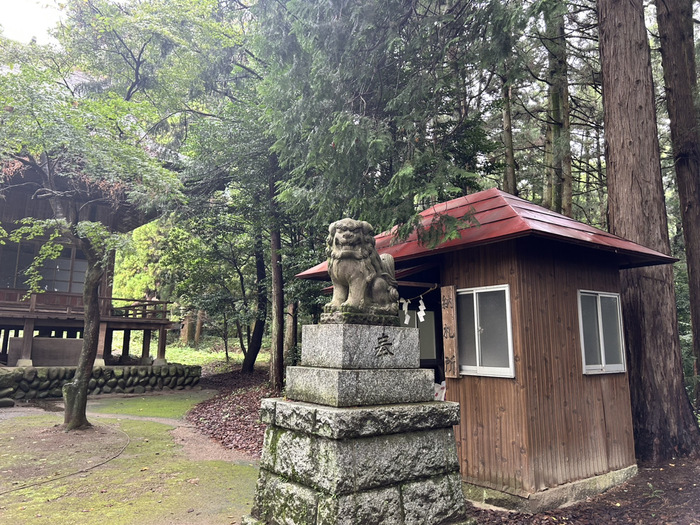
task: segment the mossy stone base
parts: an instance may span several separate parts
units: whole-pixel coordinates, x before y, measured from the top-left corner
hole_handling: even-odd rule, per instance
[[[333,495],[297,484],[270,473],[261,474],[256,495],[256,506],[257,516],[245,516],[241,522],[245,525],[262,525],[283,523],[290,525],[455,525],[475,524],[474,520],[466,520],[460,479],[457,473],[433,477],[414,482],[410,482],[372,490],[360,491],[346,495]]]
[[[268,398],[261,401],[261,421],[265,424],[318,436],[337,440],[412,432],[440,428],[448,428],[460,423],[459,404],[454,402],[434,402],[343,408],[339,408],[292,401],[279,398]]]
[[[437,402],[345,408],[330,407],[279,399],[263,400],[262,419],[268,423],[260,465],[260,472],[253,511],[243,522],[249,524],[326,525],[377,524],[437,524],[464,523],[465,503],[459,471],[453,427],[459,420],[459,406],[455,403]]]

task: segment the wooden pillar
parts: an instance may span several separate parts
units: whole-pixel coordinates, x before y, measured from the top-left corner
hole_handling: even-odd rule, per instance
[[[25,319],[23,330],[23,336],[21,354],[16,366],[31,366],[33,365],[31,357],[32,351],[33,336],[35,321],[34,319]]]
[[[123,336],[123,344],[122,351],[120,359],[120,363],[126,363],[129,357],[130,347],[130,340],[131,330],[125,328]]]
[[[0,349],[0,356],[4,357],[3,361],[6,362],[7,355],[8,351],[9,341],[11,330],[7,328],[1,331],[2,339],[2,345]]]
[[[151,329],[146,329],[143,333],[143,341],[141,359],[141,364],[145,365],[149,364],[150,357]]]
[[[112,351],[113,337],[114,329],[108,328],[105,336],[104,351],[104,358],[106,362],[112,362]]]
[[[107,323],[101,322],[100,325],[98,339],[98,346],[94,366],[105,366],[104,356],[107,339],[108,328]]]
[[[165,326],[161,326],[159,329],[158,340],[157,358],[154,362],[154,365],[161,365],[166,364],[165,353],[166,353],[167,331]]]

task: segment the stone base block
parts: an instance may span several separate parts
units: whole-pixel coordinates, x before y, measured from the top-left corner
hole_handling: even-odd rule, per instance
[[[345,370],[330,368],[298,367],[287,367],[286,395],[292,400],[338,407],[377,405],[401,403],[419,403],[434,400],[434,372],[429,369],[385,369]]]
[[[434,402],[343,408],[332,407],[268,397],[261,402],[261,421],[266,424],[278,427],[336,440],[392,434],[432,429],[449,428],[460,423],[459,403],[449,402]]]
[[[294,525],[440,525],[474,523],[464,518],[465,503],[461,490],[461,482],[458,473],[435,476],[415,482],[411,482],[338,496],[297,484],[269,472],[261,471],[253,515],[243,519],[243,524],[256,525],[279,523]]]
[[[328,324],[326,325],[303,325],[303,344],[301,358],[301,366],[348,369],[369,369],[420,368],[420,356],[418,328],[340,324]]]
[[[388,486],[459,471],[455,440],[452,428],[445,428],[363,438],[332,440],[270,425],[266,431],[260,464],[260,468],[296,483],[332,494],[340,495]]]

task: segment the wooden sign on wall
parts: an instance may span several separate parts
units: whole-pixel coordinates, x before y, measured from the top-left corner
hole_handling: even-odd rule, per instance
[[[445,377],[450,378],[459,378],[458,348],[457,341],[457,323],[456,300],[456,293],[455,286],[446,286],[441,288],[441,294],[442,316],[443,328],[442,332],[444,351],[444,365]]]

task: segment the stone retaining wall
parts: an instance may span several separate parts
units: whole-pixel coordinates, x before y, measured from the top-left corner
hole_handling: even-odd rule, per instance
[[[201,372],[201,366],[186,366],[178,364],[168,364],[160,366],[120,366],[94,367],[89,384],[89,395],[117,393],[140,394],[153,391],[190,389],[199,383]],[[75,367],[27,367],[25,368],[0,368],[0,399],[34,399],[62,397],[62,386],[75,376]]]

